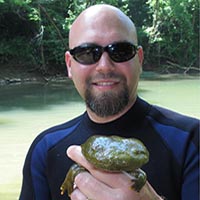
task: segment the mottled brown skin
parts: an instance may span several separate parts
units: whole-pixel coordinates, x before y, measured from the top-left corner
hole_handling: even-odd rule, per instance
[[[146,181],[146,174],[139,168],[148,162],[149,158],[149,153],[148,151],[142,142],[136,139],[132,138],[124,138],[117,136],[106,136],[96,135],[90,137],[85,143],[81,145],[82,149],[82,152],[86,159],[98,169],[113,172],[122,172],[126,174],[132,178],[133,184],[132,188],[139,192],[141,188],[142,188]],[[67,190],[69,195],[72,193],[74,180],[76,175],[87,170],[82,167],[76,164],[72,165],[72,166],[67,174],[65,179],[61,187],[61,195]]]

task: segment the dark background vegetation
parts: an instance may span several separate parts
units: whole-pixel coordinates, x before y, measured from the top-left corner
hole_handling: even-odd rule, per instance
[[[199,73],[199,0],[117,0],[106,0],[104,1],[96,0],[7,0],[0,0],[0,73],[6,70],[13,69],[23,69],[23,71],[31,72],[33,71],[43,75],[48,74],[61,74],[66,73],[64,59],[64,54],[68,47],[68,33],[71,23],[80,12],[87,7],[99,3],[106,3],[111,4],[120,8],[131,17],[137,27],[139,38],[139,42],[143,47],[145,54],[144,70],[155,70],[161,73]]]

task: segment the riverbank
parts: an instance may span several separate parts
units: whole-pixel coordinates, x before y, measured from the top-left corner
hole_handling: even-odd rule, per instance
[[[0,85],[13,84],[25,83],[34,82],[45,82],[62,80],[66,79],[67,76],[66,71],[60,72],[55,68],[47,73],[45,73],[32,66],[29,67],[31,68],[27,68],[27,65],[15,65],[9,64],[5,65],[5,64],[1,67],[0,65],[1,70],[0,71]]]
[[[4,63],[4,66],[0,67],[1,68],[0,73],[0,85],[15,84],[31,83],[36,82],[43,82],[45,83],[57,81],[65,81],[67,78],[67,72],[65,67],[62,68],[64,68],[62,72],[58,70],[56,66],[51,68],[47,73],[40,71],[32,66],[29,67],[31,68],[27,68],[27,65],[15,65],[9,64],[5,65]],[[162,80],[171,79],[193,78],[200,77],[200,73],[194,73],[196,74],[190,73],[185,74],[183,73],[161,73],[157,70],[153,71],[149,70],[144,70],[140,78],[152,80],[153,79],[158,80],[158,79]]]

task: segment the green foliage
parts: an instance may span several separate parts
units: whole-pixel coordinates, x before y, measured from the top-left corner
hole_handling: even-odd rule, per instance
[[[39,11],[37,10],[39,9],[37,9],[33,7],[34,8],[30,8],[30,13],[28,14],[28,18],[33,21],[40,21],[41,20]]]
[[[109,4],[117,7],[122,9],[125,13],[128,13],[129,9],[128,8],[128,2],[130,1],[126,0],[117,1],[115,0],[81,0],[71,0],[68,9],[68,15],[65,20],[64,29],[69,31],[71,25],[77,16],[84,10],[90,6],[97,4]]]
[[[199,28],[198,17],[199,9],[197,0],[150,0],[146,3],[150,5],[150,13],[153,19],[151,26],[144,27],[145,31],[149,38],[149,47],[151,52],[153,50],[154,54],[151,55],[151,59],[159,60],[157,63],[169,62],[177,63],[182,66],[185,66],[197,64],[198,60],[198,33]]]
[[[28,5],[29,1],[11,0],[7,0],[1,4],[0,11],[0,53],[1,63],[7,62],[5,63],[11,62],[15,59],[15,63],[20,63],[24,62],[26,63],[27,61],[32,62],[32,56],[30,52],[32,51],[32,47],[30,45],[30,39],[33,35],[34,34],[35,24],[30,21],[29,22],[28,14],[28,10],[29,6]]]
[[[33,60],[30,53],[32,50],[29,43],[27,42],[26,38],[20,37],[16,37],[8,41],[6,39],[2,39],[0,43],[0,62],[3,63],[8,63],[9,61],[14,59],[16,61],[15,63],[17,64],[23,61],[24,62],[29,63],[27,62],[33,61]],[[21,59],[22,58],[24,59]]]
[[[68,46],[68,34],[70,26],[79,13],[91,5],[104,3],[113,5],[120,8],[133,19],[138,31],[139,41],[145,52],[145,64],[150,65],[163,66],[170,62],[185,67],[192,66],[197,67],[199,57],[198,48],[199,26],[199,4],[198,0],[125,0],[37,0],[0,0],[0,54],[1,62],[6,62],[17,59],[21,62],[29,60],[30,64],[35,63],[38,67],[46,72],[49,70],[49,66],[60,65],[61,69],[65,68],[64,59],[64,54]]]

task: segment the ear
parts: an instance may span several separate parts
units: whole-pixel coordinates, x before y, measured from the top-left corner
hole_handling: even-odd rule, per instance
[[[68,77],[71,78],[72,78],[71,69],[71,56],[69,51],[68,50],[65,54],[65,61],[68,73]]]
[[[141,65],[143,64],[144,56],[144,54],[142,46],[138,46],[138,55],[139,61]]]

